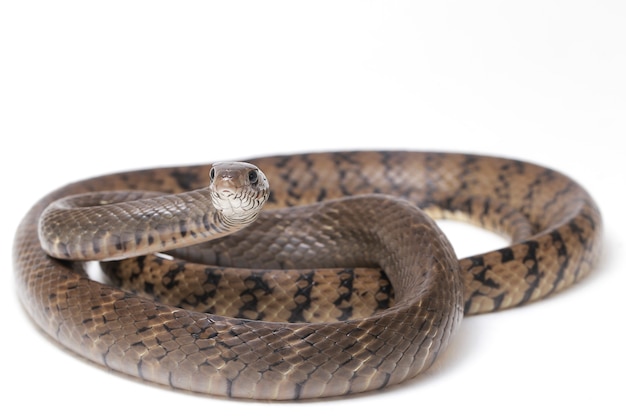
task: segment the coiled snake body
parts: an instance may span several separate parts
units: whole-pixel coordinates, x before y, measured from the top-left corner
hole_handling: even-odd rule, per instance
[[[263,205],[263,172],[273,188],[262,214],[241,221],[251,226],[222,238],[233,226],[218,213],[236,209],[245,199],[238,195],[219,209],[197,208],[195,191],[179,197],[159,196],[166,208],[132,214],[137,206],[110,205],[119,199],[147,197],[149,192],[180,193],[204,187],[216,171],[211,165],[147,170],[104,176],[71,184],[47,195],[30,210],[16,231],[14,262],[20,297],[36,323],[59,342],[83,356],[118,371],[185,390],[237,397],[263,399],[293,399],[332,396],[378,389],[410,378],[429,367],[447,344],[465,314],[476,314],[522,305],[560,291],[587,275],[599,256],[601,225],[600,213],[588,193],[569,178],[550,169],[513,160],[473,155],[407,152],[342,152],[268,157],[249,161],[261,170],[244,166],[241,182],[253,186],[257,205]],[[127,282],[140,281],[139,289],[124,289],[90,280],[82,263],[50,257],[41,249],[47,226],[42,225],[42,244],[38,237],[38,222],[48,205],[67,196],[98,191],[106,212],[114,212],[114,220],[122,222],[125,216],[143,218],[141,228],[128,233],[116,232],[115,224],[95,225],[88,242],[73,247],[55,237],[46,249],[68,260],[99,253],[101,259],[121,259],[126,249],[142,256],[133,260],[107,264],[105,269],[127,275]],[[511,246],[457,261],[453,251],[432,220],[415,206],[434,216],[463,218],[511,237]],[[220,238],[196,249],[172,249],[173,260],[143,253],[163,250],[215,236]],[[183,262],[177,258],[220,264],[214,267]],[[154,218],[168,219],[151,231]],[[321,277],[333,275],[327,285]],[[121,194],[107,193],[116,190],[128,190]],[[293,292],[281,288],[292,284]]]

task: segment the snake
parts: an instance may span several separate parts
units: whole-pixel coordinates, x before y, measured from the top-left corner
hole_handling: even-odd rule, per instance
[[[32,321],[60,345],[102,366],[148,381],[178,389],[218,396],[263,400],[292,400],[339,396],[377,390],[409,380],[429,368],[449,345],[464,317],[521,306],[551,296],[586,277],[599,260],[603,219],[592,196],[572,178],[547,167],[503,157],[457,153],[404,151],[348,151],[265,156],[240,162],[157,168],[103,175],[65,185],[41,198],[23,218],[14,237],[13,260],[18,294]],[[459,259],[435,220],[447,218],[468,221],[508,237],[508,246]],[[90,261],[99,260],[105,271],[127,276],[102,282],[89,275]]]

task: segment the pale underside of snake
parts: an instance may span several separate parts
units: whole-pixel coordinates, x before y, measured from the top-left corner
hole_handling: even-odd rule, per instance
[[[547,168],[514,160],[474,155],[409,152],[339,152],[257,158],[241,168],[239,182],[253,190],[252,210],[263,205],[265,175],[272,190],[261,214],[233,220],[227,216],[238,211],[246,197],[229,195],[226,205],[211,200],[210,190],[187,192],[232,179],[231,167],[196,166],[135,171],[84,180],[56,190],[39,201],[22,220],[15,237],[14,262],[19,294],[28,313],[45,332],[77,354],[117,371],[184,390],[235,397],[261,399],[299,399],[341,395],[379,389],[413,377],[431,366],[457,330],[463,316],[514,307],[555,294],[586,276],[599,257],[602,218],[591,196],[570,178]],[[104,218],[111,212],[114,218],[85,232],[86,241],[75,246],[56,238],[51,240],[57,257],[72,259],[97,253],[102,258],[121,259],[125,250],[138,250],[139,257],[105,264],[105,270],[119,274],[120,286],[90,280],[82,261],[56,259],[45,252],[38,236],[39,221],[48,205],[66,196],[103,191],[90,199]],[[459,260],[433,220],[426,215],[464,219],[510,237],[511,246]],[[141,227],[129,232],[116,231],[127,216],[140,218]],[[150,196],[158,201],[143,201],[114,205],[116,201]],[[215,237],[219,238],[187,250],[182,245]],[[68,222],[60,217],[42,229]],[[248,227],[224,237],[238,224]],[[229,194],[237,193],[229,185],[221,187]],[[143,254],[166,251],[169,255]],[[165,193],[156,197],[146,192]]]

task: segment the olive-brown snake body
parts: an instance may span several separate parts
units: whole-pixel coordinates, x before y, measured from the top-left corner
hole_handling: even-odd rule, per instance
[[[44,209],[59,198],[79,193],[125,189],[178,193],[206,186],[211,166],[166,168],[105,176],[72,184],[51,193],[34,206],[22,222],[16,235],[14,257],[20,296],[31,316],[46,332],[77,353],[119,371],[182,389],[244,398],[289,399],[331,396],[377,389],[409,378],[429,367],[454,333],[462,316],[518,306],[560,291],[587,275],[599,256],[601,217],[590,195],[571,179],[547,168],[511,160],[472,155],[400,152],[347,152],[273,157],[252,160],[268,177],[273,191],[266,205],[269,212],[242,232],[223,239],[198,256],[241,268],[315,268],[314,261],[320,261],[319,267],[383,267],[394,287],[394,304],[369,316],[314,323],[268,321],[226,317],[169,306],[89,279],[79,263],[53,259],[43,252],[37,236],[37,223]],[[512,245],[505,248],[458,261],[429,219],[406,201],[442,216],[458,216],[511,236]],[[391,194],[398,198],[373,197],[373,204],[361,194]],[[273,208],[306,205],[292,212],[273,212]],[[285,239],[270,234],[278,223]]]

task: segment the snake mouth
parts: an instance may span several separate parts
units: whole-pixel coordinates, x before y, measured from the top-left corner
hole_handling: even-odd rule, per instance
[[[214,191],[221,199],[226,200],[230,199],[235,197],[236,192],[234,188],[235,187],[229,187],[225,186],[222,184],[223,185],[216,186],[214,187]]]

